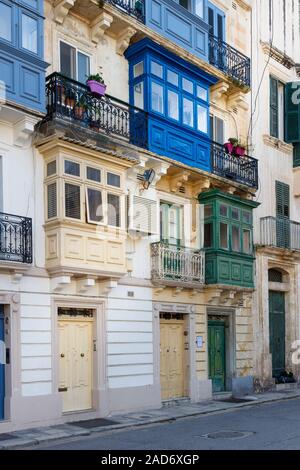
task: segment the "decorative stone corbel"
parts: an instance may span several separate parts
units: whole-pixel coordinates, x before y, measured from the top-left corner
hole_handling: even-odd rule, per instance
[[[154,186],[159,182],[161,178],[167,174],[168,169],[170,166],[170,164],[165,162],[160,162],[160,163],[153,165],[151,165],[155,172],[155,177],[153,181],[153,186]]]
[[[248,112],[249,106],[245,98],[245,94],[241,91],[238,91],[230,95],[229,99],[228,97],[227,105],[230,110],[233,110],[234,108],[241,109]]]
[[[184,186],[185,183],[187,183],[190,175],[190,172],[186,171],[182,171],[184,172],[181,172],[170,179],[170,191],[174,193],[178,191],[180,187]]]
[[[54,18],[57,23],[62,24],[67,16],[70,9],[70,8],[74,6],[76,0],[58,0],[55,2],[54,9]]]
[[[91,38],[93,42],[97,44],[101,39],[104,35],[107,29],[109,29],[113,21],[113,16],[112,16],[106,12],[103,11],[92,23],[91,28]]]
[[[11,276],[11,279],[12,283],[17,284],[19,284],[23,276],[23,273],[22,272],[14,271]]]
[[[142,157],[141,155],[140,160],[136,165],[135,165],[127,170],[127,178],[135,182],[137,182],[138,178],[138,174],[139,175],[143,174],[146,168],[146,164],[148,160],[148,158],[146,157]]]
[[[197,182],[193,184],[192,191],[193,196],[196,197],[203,191],[210,189],[212,183],[210,179],[207,177],[200,177],[198,181]]]
[[[118,285],[118,284],[117,280],[113,279],[109,279],[100,283],[100,295],[107,296],[108,296],[112,289],[116,288]]]
[[[116,50],[117,54],[122,55],[123,55],[124,52],[129,46],[131,38],[135,35],[137,31],[133,28],[132,27],[128,27],[123,33],[121,33],[117,39]]]
[[[179,295],[180,295],[183,290],[183,288],[181,287],[177,287],[173,289],[172,290],[172,296],[175,297]]]
[[[227,290],[223,290],[222,295],[221,293],[220,303],[221,305],[232,304],[233,299],[234,301],[235,294],[236,292],[235,291]]]
[[[29,116],[24,116],[23,118],[14,125],[14,144],[18,146],[23,147],[29,142],[30,138],[34,131],[34,127],[38,120]]]
[[[95,286],[95,280],[96,279],[87,277],[85,278],[79,279],[77,282],[77,292],[80,294],[85,293]]]
[[[206,290],[206,304],[214,305],[218,305],[220,301],[221,295],[223,291],[222,289],[213,287]]]
[[[67,275],[65,275],[61,276],[55,277],[51,279],[51,288],[52,292],[60,292],[66,287],[70,286],[71,282],[71,276]]]
[[[217,102],[228,92],[229,88],[229,84],[223,81],[221,81],[215,85],[211,87],[210,94],[210,98],[212,102]]]

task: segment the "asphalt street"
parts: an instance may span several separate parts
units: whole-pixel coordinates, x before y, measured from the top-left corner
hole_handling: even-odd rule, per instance
[[[251,406],[215,414],[204,415],[197,417],[181,419],[174,422],[156,425],[151,425],[141,428],[116,431],[104,432],[87,437],[75,438],[32,447],[31,450],[51,449],[56,450],[176,450],[213,450],[217,449],[224,450],[300,450],[300,399],[292,399],[285,401]]]

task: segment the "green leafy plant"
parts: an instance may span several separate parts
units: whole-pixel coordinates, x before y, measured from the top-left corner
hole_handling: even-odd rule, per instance
[[[229,138],[228,140],[232,145],[237,146],[239,141],[238,140],[237,138]]]
[[[90,81],[95,81],[102,84],[105,84],[102,74],[101,70],[100,73],[94,74],[90,74],[87,78],[87,82]]]

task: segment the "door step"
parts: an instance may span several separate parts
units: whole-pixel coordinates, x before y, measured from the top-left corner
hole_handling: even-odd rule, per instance
[[[228,399],[232,398],[232,392],[230,391],[228,392],[214,392],[213,395],[213,400],[217,400],[217,401],[221,400]]]
[[[298,389],[298,384],[296,383],[287,383],[283,384],[277,384],[276,383],[275,388],[277,392],[284,391],[293,391]]]
[[[179,398],[164,400],[162,401],[162,405],[163,407],[167,407],[181,405],[190,403],[190,398],[186,397],[182,397],[184,398]]]

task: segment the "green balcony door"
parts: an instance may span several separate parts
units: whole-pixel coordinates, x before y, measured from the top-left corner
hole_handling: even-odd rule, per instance
[[[278,377],[285,369],[285,294],[282,292],[273,291],[269,291],[269,320],[270,342],[270,352],[272,356],[272,369],[273,377]]]
[[[225,391],[226,371],[226,355],[225,332],[225,323],[221,321],[208,321],[208,345],[209,367],[209,377],[212,381],[212,386],[213,392],[220,392]]]

